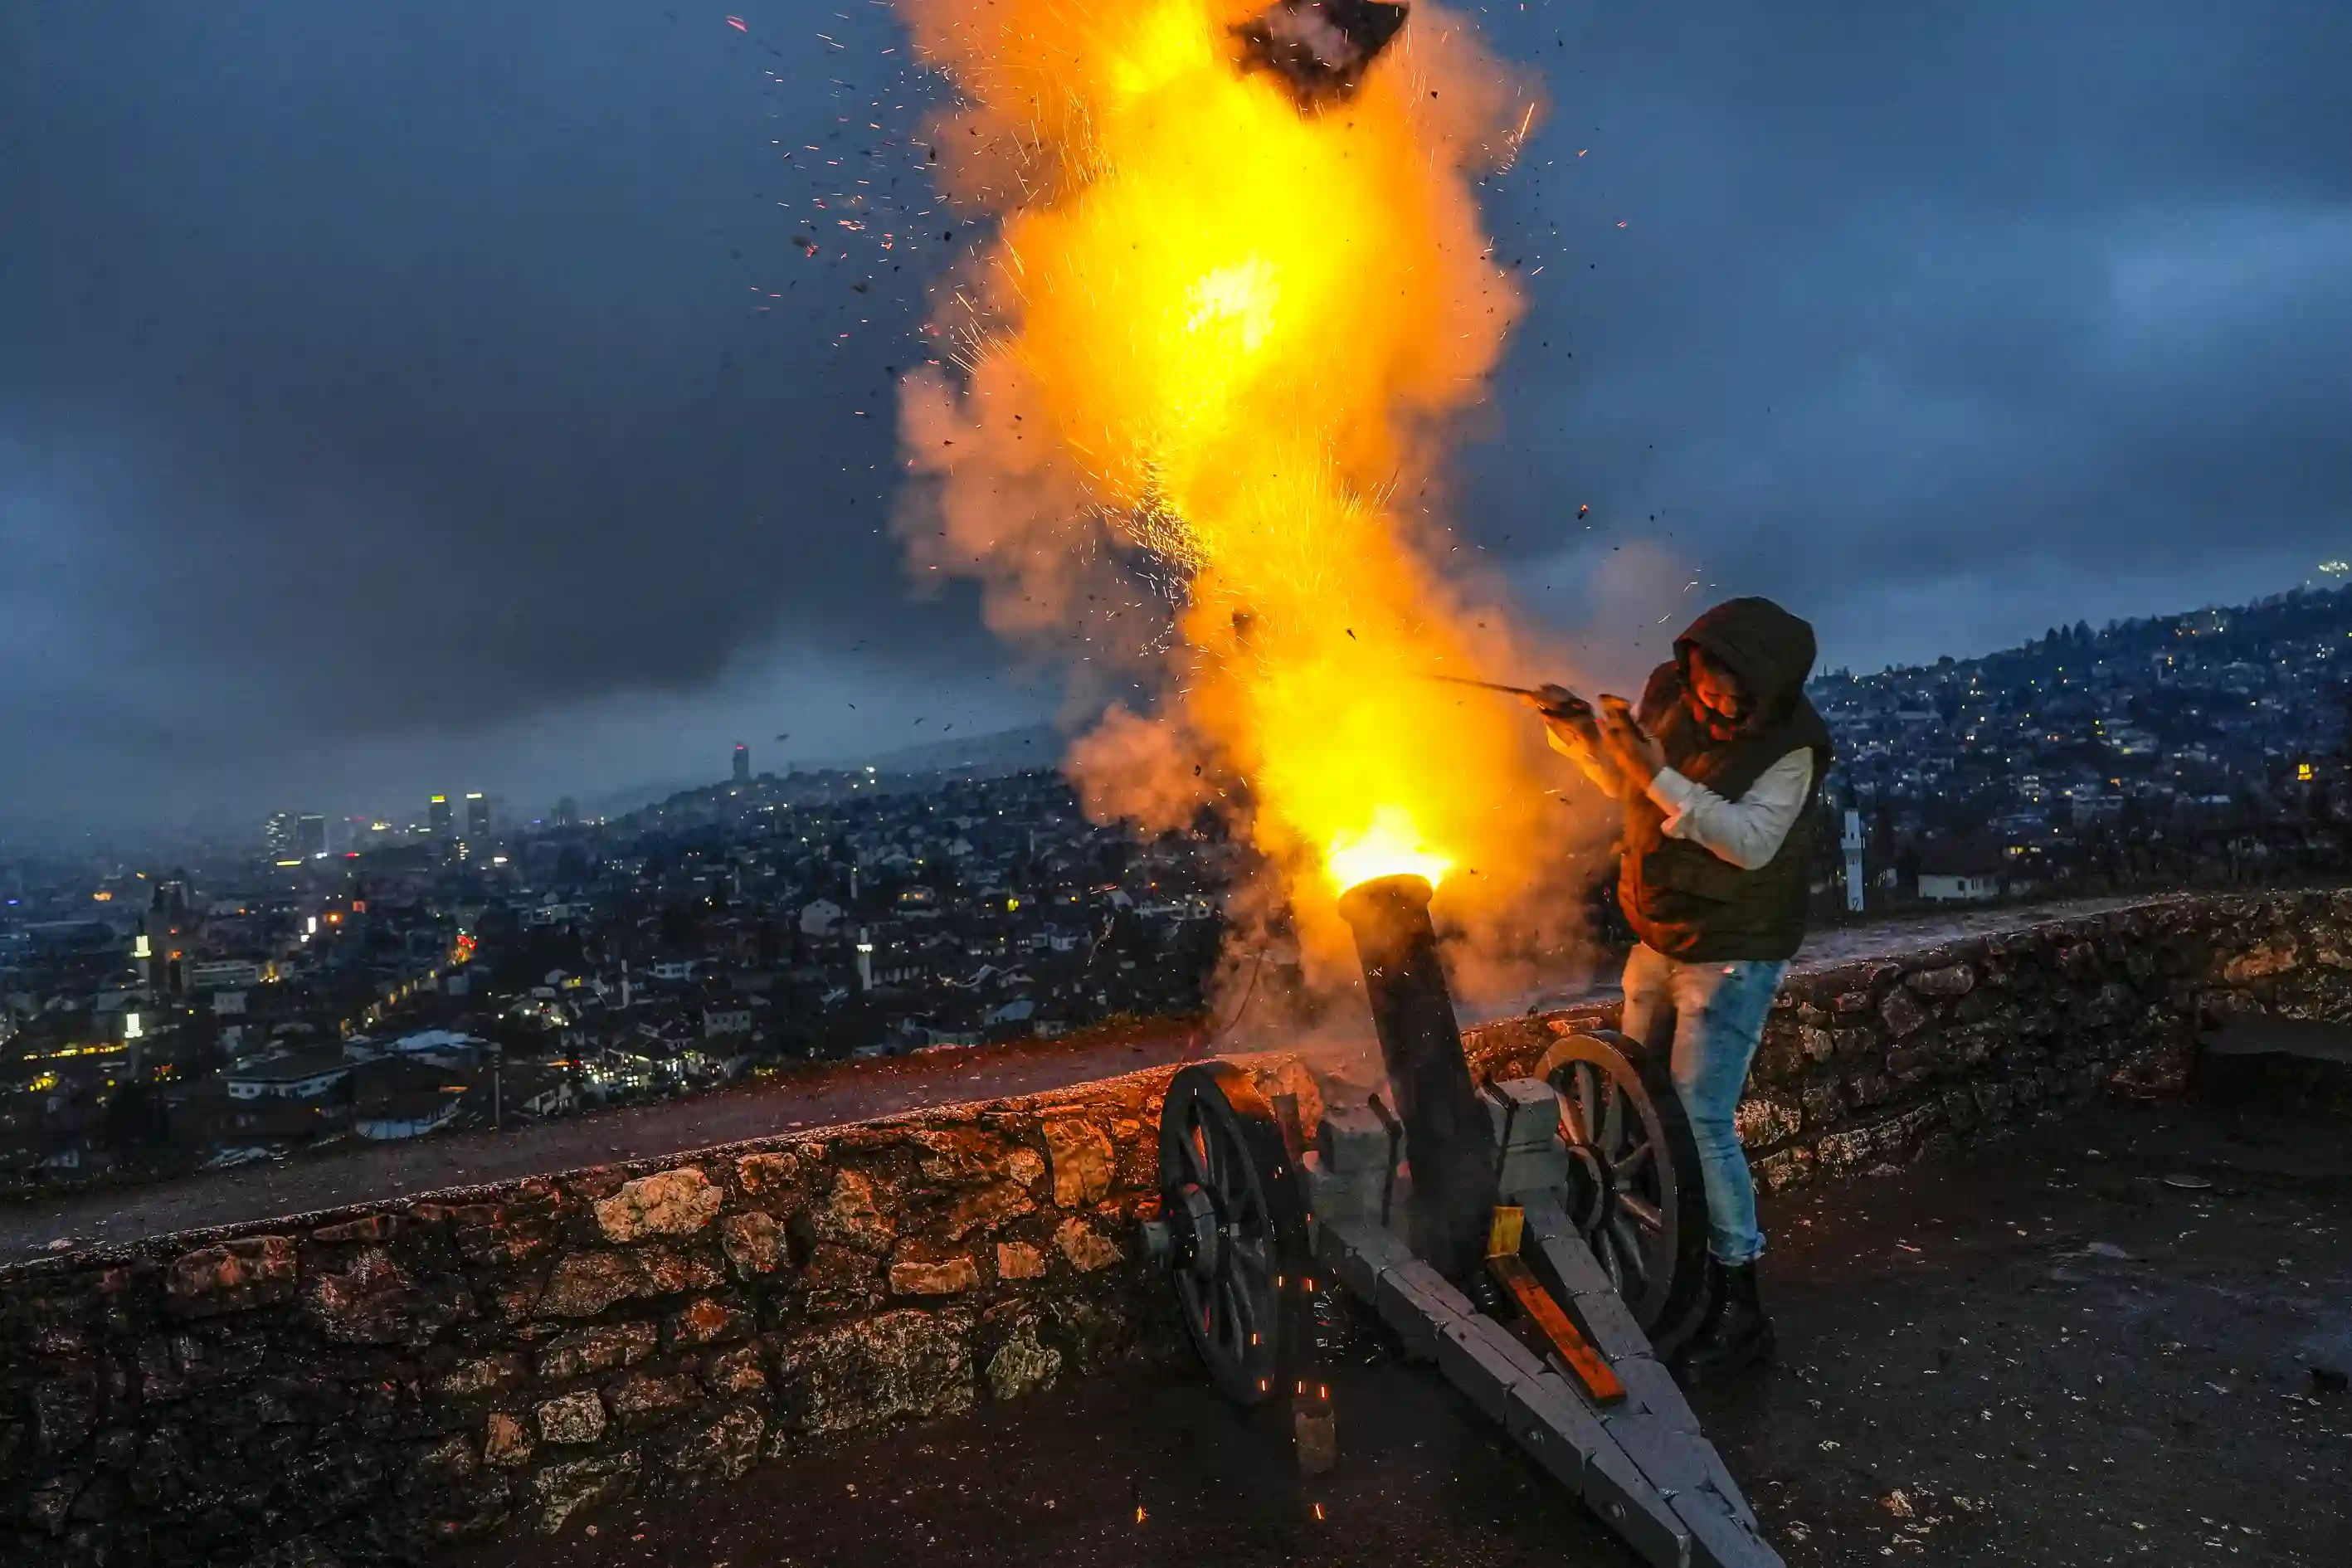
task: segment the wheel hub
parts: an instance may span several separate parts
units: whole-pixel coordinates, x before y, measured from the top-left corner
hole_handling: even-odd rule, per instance
[[[1177,1242],[1176,1265],[1204,1283],[1215,1279],[1222,1266],[1225,1231],[1212,1196],[1199,1185],[1188,1183],[1178,1192],[1170,1211],[1174,1221]]]

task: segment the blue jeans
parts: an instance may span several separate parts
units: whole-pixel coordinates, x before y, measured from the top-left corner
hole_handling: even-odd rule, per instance
[[[1712,1257],[1727,1267],[1750,1263],[1765,1250],[1758,1223],[1754,1183],[1736,1129],[1735,1115],[1767,1017],[1789,964],[1783,962],[1683,963],[1637,943],[1624,970],[1622,1033],[1638,1047],[1643,1044],[1660,1007],[1670,1004],[1676,1014],[1671,1059],[1672,1077],[1696,1140],[1704,1175]]]

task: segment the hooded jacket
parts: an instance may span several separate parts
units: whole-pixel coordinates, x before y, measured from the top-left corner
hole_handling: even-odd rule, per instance
[[[1813,752],[1811,784],[1804,808],[1769,863],[1751,870],[1734,866],[1698,844],[1665,836],[1664,811],[1642,791],[1626,802],[1626,847],[1621,868],[1620,900],[1629,922],[1645,943],[1668,957],[1691,962],[1778,961],[1793,957],[1804,935],[1809,866],[1819,794],[1833,756],[1828,730],[1803,690],[1816,654],[1816,639],[1810,625],[1768,599],[1741,597],[1707,610],[1675,641],[1676,658],[1653,671],[1637,711],[1642,726],[1660,742],[1669,766],[1726,798],[1737,800],[1778,760],[1800,747]],[[1702,648],[1737,679],[1748,699],[1746,717],[1732,727],[1703,710],[1691,693],[1686,665],[1691,648]]]

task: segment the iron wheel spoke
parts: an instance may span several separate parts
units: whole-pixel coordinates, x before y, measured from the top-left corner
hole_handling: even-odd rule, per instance
[[[1649,1273],[1646,1255],[1626,1215],[1622,1212],[1612,1216],[1608,1231],[1613,1248],[1622,1255],[1621,1275],[1630,1288],[1623,1292],[1629,1298],[1629,1304],[1647,1286]]]
[[[1597,1075],[1592,1068],[1580,1065],[1574,1069],[1576,1117],[1580,1142],[1588,1146],[1596,1144],[1596,1104]]]
[[[1622,1186],[1630,1178],[1649,1165],[1654,1156],[1655,1145],[1653,1140],[1645,1137],[1635,1147],[1612,1163],[1612,1169]]]
[[[1203,1148],[1206,1140],[1196,1120],[1186,1127],[1177,1141],[1185,1174],[1192,1184],[1205,1188],[1210,1185],[1210,1177]]]
[[[1654,1234],[1663,1234],[1664,1227],[1664,1216],[1660,1209],[1646,1200],[1630,1192],[1621,1191],[1618,1194],[1618,1205],[1622,1212],[1632,1216],[1643,1228]]]

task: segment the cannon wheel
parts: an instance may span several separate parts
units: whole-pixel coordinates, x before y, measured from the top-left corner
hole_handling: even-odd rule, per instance
[[[1562,1100],[1561,1132],[1571,1156],[1567,1207],[1638,1323],[1653,1339],[1684,1331],[1705,1296],[1707,1226],[1703,1176],[1696,1143],[1665,1061],[1649,1053],[1628,1049],[1622,1037],[1606,1030],[1565,1037],[1545,1052],[1535,1075],[1551,1085]]]
[[[1162,1223],[1171,1240],[1168,1264],[1191,1338],[1219,1390],[1242,1405],[1255,1405],[1286,1390],[1293,1371],[1311,1353],[1313,1328],[1303,1278],[1310,1261],[1306,1218],[1296,1173],[1276,1115],[1245,1072],[1227,1062],[1213,1061],[1188,1066],[1175,1076],[1163,1103],[1158,1147]]]

